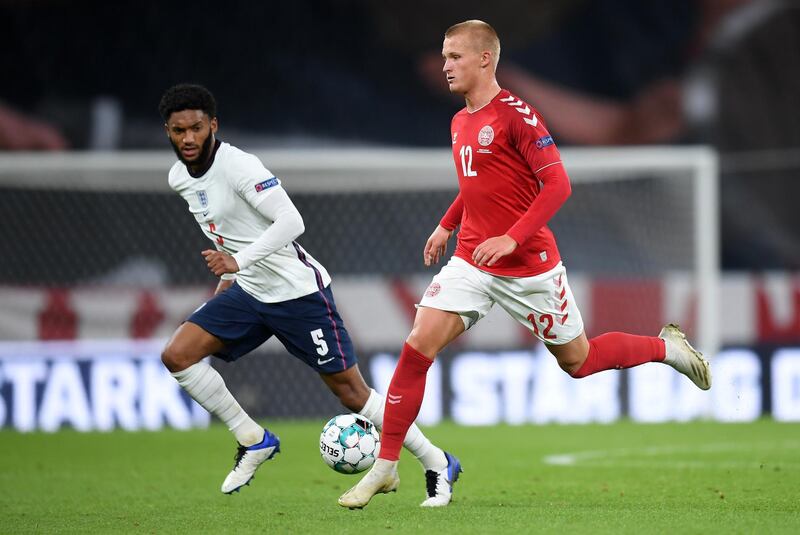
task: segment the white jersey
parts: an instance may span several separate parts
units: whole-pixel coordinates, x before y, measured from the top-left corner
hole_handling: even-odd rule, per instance
[[[254,208],[267,197],[282,187],[279,179],[266,169],[258,158],[226,143],[218,143],[210,165],[204,175],[193,177],[183,162],[177,161],[169,171],[169,185],[186,200],[190,211],[206,236],[214,242],[217,249],[232,254],[237,253],[258,239],[272,223]],[[331,279],[326,269],[294,241],[237,273],[236,280],[245,291],[260,301],[270,303],[285,301],[311,294],[330,284]]]

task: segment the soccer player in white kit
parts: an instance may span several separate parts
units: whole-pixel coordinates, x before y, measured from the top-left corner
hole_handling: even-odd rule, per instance
[[[473,19],[448,28],[443,45],[444,70],[451,92],[465,96],[466,106],[452,118],[451,131],[453,155],[460,192],[424,246],[424,264],[433,265],[444,255],[448,239],[460,224],[455,254],[432,281],[420,303],[412,330],[406,341],[388,390],[381,451],[371,470],[338,501],[342,507],[363,508],[375,494],[395,490],[398,484],[397,467],[400,446],[410,423],[416,418],[424,395],[426,373],[437,353],[488,313],[495,302],[534,333],[546,345],[564,371],[578,379],[607,369],[622,369],[649,362],[664,362],[687,376],[701,389],[711,388],[710,368],[704,358],[690,346],[676,325],[666,325],[657,338],[616,332],[606,333],[588,341],[553,234],[545,225],[572,193],[568,177],[555,144],[540,114],[531,106],[499,86],[495,77],[501,43],[491,25]],[[449,496],[461,468],[458,460],[448,454],[448,467],[433,480],[441,496]]]
[[[218,125],[215,99],[205,87],[183,83],[165,91],[159,106],[168,136],[178,159],[169,172],[169,184],[187,202],[190,213],[216,248],[201,251],[210,270],[220,278],[214,297],[199,307],[175,332],[163,351],[162,362],[191,397],[226,424],[239,442],[234,467],[222,483],[221,492],[231,494],[250,482],[259,466],[280,451],[280,439],[257,423],[239,406],[218,372],[203,359],[209,354],[231,362],[255,349],[272,336],[276,336],[289,352],[313,368],[345,407],[368,418],[380,428],[383,422],[384,398],[368,387],[360,373],[351,340],[337,311],[330,285],[331,279],[325,268],[294,240],[305,230],[302,218],[279,181],[257,158],[215,138]],[[448,455],[430,442],[414,424],[403,444],[419,459],[428,475],[446,469]],[[426,485],[427,496],[422,505],[449,499]]]

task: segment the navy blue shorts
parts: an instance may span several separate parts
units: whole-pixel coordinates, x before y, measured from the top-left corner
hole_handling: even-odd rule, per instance
[[[303,361],[318,372],[326,374],[341,372],[356,364],[357,360],[349,335],[337,310],[330,286],[311,294],[291,300],[277,303],[264,303],[249,295],[235,282],[230,288],[212,298],[186,319],[223,341],[226,349],[214,355],[226,361],[233,361],[257,348],[274,335],[291,354]]]

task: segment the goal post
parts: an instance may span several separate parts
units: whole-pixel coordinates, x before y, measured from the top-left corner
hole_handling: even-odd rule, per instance
[[[129,151],[104,153],[0,153],[0,208],[6,216],[7,262],[0,266],[0,287],[102,285],[121,260],[136,255],[161,261],[165,269],[164,285],[206,284],[207,275],[195,256],[205,241],[179,198],[168,188],[166,176],[176,157],[169,151]],[[719,307],[719,220],[718,159],[713,149],[704,147],[563,148],[562,155],[573,185],[573,195],[555,218],[552,225],[570,275],[633,281],[677,277],[696,301],[693,342],[711,356],[720,348]],[[339,278],[407,276],[424,273],[419,260],[424,241],[458,190],[451,153],[447,150],[369,147],[260,150],[253,151],[284,184],[306,220],[306,233],[300,241]],[[627,302],[636,311],[637,302],[652,299],[654,294],[644,291]]]
[[[563,159],[572,180],[583,181],[599,180],[603,177],[625,175],[638,176],[649,173],[685,173],[691,180],[694,219],[693,230],[694,259],[693,266],[697,298],[697,322],[696,345],[710,356],[716,355],[721,346],[719,322],[720,255],[719,184],[719,159],[715,150],[707,146],[685,147],[658,146],[660,147],[625,148],[616,147],[569,149],[562,151]]]

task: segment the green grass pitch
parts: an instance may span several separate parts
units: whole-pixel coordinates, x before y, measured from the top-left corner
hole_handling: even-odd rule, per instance
[[[465,470],[456,486],[454,502],[445,509],[425,510],[418,507],[424,496],[424,477],[416,460],[404,451],[401,463],[401,487],[396,494],[376,496],[365,510],[340,509],[335,500],[360,477],[337,474],[324,465],[318,454],[318,436],[323,422],[275,422],[269,427],[282,438],[282,453],[261,468],[251,485],[232,497],[220,494],[219,487],[231,464],[236,445],[221,425],[198,431],[26,434],[0,431],[0,533],[324,533],[328,534],[421,533],[800,533],[800,425],[761,421],[750,424],[703,423],[646,425],[624,422],[611,425],[462,427],[447,423],[426,430],[430,438],[460,457]]]

